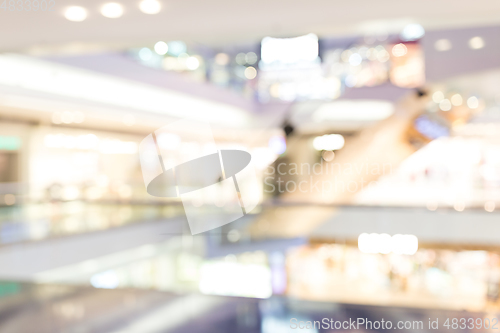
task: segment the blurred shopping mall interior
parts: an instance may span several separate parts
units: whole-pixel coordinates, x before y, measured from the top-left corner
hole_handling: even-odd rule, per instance
[[[349,1],[109,0],[0,0],[0,319],[0,333],[175,333],[385,332],[391,329],[374,327],[341,327],[295,324],[364,319],[411,323],[422,321],[424,329],[407,326],[399,331],[425,332],[429,321],[440,320],[433,332],[494,330],[500,317],[500,2],[492,0],[418,1]],[[473,322],[462,327],[451,322]]]

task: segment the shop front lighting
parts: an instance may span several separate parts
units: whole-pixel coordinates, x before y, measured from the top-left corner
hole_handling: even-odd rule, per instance
[[[361,252],[365,253],[376,254],[378,253],[383,254],[387,254],[391,253],[398,254],[412,255],[416,253],[418,249],[418,238],[413,235],[406,235],[398,234],[391,236],[384,233],[380,234],[374,233],[369,234],[367,233],[362,233],[358,238],[358,247]]]
[[[328,135],[325,135],[316,137],[313,141],[313,145],[315,149],[319,151],[326,150],[330,151],[335,150],[337,150],[343,148],[345,143],[345,140],[343,136],[339,134],[332,134]]]

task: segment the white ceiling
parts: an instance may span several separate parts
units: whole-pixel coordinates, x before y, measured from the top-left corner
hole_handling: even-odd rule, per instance
[[[100,0],[56,0],[55,12],[31,12],[0,10],[0,51],[27,51],[50,52],[54,51],[77,52],[106,48],[142,45],[160,40],[173,40],[177,39],[214,45],[227,43],[259,41],[265,35],[282,36],[291,36],[314,32],[321,36],[345,35],[386,29],[390,32],[398,31],[408,22],[418,22],[428,30],[472,26],[482,26],[500,23],[500,0],[456,0],[452,1],[436,0],[405,0],[401,1],[387,0],[353,0],[349,1],[325,0],[292,1],[288,0],[215,0],[211,1],[195,0],[161,0],[165,7],[159,15],[145,15],[138,10],[138,0],[114,0],[125,5],[125,15],[117,19],[105,18],[99,14],[99,7],[106,1]],[[62,16],[63,10],[69,5],[79,5],[88,8],[89,16],[85,22],[69,22]]]

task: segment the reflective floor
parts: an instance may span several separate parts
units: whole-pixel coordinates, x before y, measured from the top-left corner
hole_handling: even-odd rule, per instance
[[[385,332],[391,330],[373,327],[383,319],[395,325],[401,322],[407,325],[423,325],[423,328],[405,329],[409,332],[427,331],[429,323],[438,320],[439,327],[432,332],[443,332],[448,331],[445,326],[446,318],[469,318],[482,321],[499,319],[497,314],[473,312],[355,305],[302,301],[280,297],[273,297],[269,299],[256,299],[199,295],[193,294],[180,295],[155,291],[124,289],[111,290],[59,285],[37,285],[3,281],[0,285],[0,324],[4,333],[22,333],[89,332],[98,333],[119,332],[123,333],[184,332],[215,333],[271,333],[290,332],[293,327],[305,327],[299,331],[312,332],[354,331],[361,332]],[[347,328],[339,330],[331,327],[337,321],[359,321],[360,326]],[[461,332],[476,332],[481,330],[465,328]],[[362,320],[373,323],[371,330]],[[306,325],[313,325],[307,330]]]

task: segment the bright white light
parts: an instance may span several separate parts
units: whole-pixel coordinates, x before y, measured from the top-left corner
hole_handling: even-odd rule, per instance
[[[272,295],[271,274],[269,268],[263,265],[255,264],[246,264],[235,262],[208,262],[203,264],[200,270],[200,275],[199,290],[204,294],[235,296],[263,298],[267,298]]]
[[[150,14],[150,15],[159,13],[161,10],[161,4],[159,1],[155,0],[144,0],[140,3],[139,7],[142,12],[146,14]]]
[[[314,34],[308,34],[308,35],[292,38],[278,38],[266,37],[262,40],[261,47],[261,58],[264,63],[269,64],[276,62],[287,64],[297,63],[303,61],[310,62],[315,61],[318,57],[319,52],[318,37]]]
[[[168,47],[167,43],[163,42],[164,41],[160,41],[156,43],[154,47],[156,53],[160,55],[165,55],[168,51]]]
[[[450,40],[446,39],[438,39],[434,44],[434,46],[436,50],[441,52],[450,50],[452,48],[452,44]]]
[[[372,253],[371,246],[370,238],[369,234],[365,233],[362,233],[358,238],[358,247],[361,252],[366,253]]]
[[[62,122],[62,113],[60,112],[54,112],[52,115],[52,123],[57,124],[61,124]]]
[[[393,114],[394,110],[394,106],[391,102],[372,100],[374,101],[354,101],[345,100],[322,104],[313,114],[313,120],[317,122],[328,121],[372,121],[381,120],[386,118]]]
[[[77,123],[83,123],[85,120],[85,114],[83,112],[77,111],[74,114],[74,122]]]
[[[345,144],[345,140],[343,136],[339,134],[332,134],[330,135],[325,135],[316,137],[313,141],[313,145],[315,149],[319,151],[324,150],[337,150],[343,148],[344,144]]]
[[[106,3],[108,4],[104,4],[101,8],[101,14],[106,17],[111,18],[118,18],[122,16],[123,14],[123,7],[121,4],[117,3]]]
[[[75,186],[66,186],[63,190],[61,196],[61,197],[63,200],[67,200],[69,201],[78,199],[78,198],[80,195],[80,190]]]
[[[78,22],[84,21],[87,17],[87,11],[85,8],[77,6],[74,6],[67,8],[65,12],[64,13],[65,18],[71,21]]]
[[[162,149],[171,150],[176,150],[179,146],[181,143],[181,139],[177,134],[171,133],[160,133],[157,137],[158,145],[162,147]]]
[[[186,67],[190,70],[195,70],[199,67],[200,63],[198,59],[196,57],[192,56],[186,59]]]
[[[144,61],[149,61],[152,57],[152,51],[148,48],[142,48],[139,52],[139,58]]]
[[[463,100],[460,94],[454,94],[451,98],[451,102],[454,106],[458,106],[462,105],[463,101]]]
[[[440,103],[444,98],[444,94],[440,91],[436,91],[432,96],[433,101],[436,103]]]
[[[475,50],[483,48],[485,45],[484,39],[481,37],[477,36],[472,38],[471,38],[468,43],[470,48]]]
[[[272,136],[269,140],[268,144],[269,148],[276,154],[279,155],[283,154],[286,150],[286,141],[284,137],[282,136]]]
[[[349,64],[352,66],[357,66],[361,64],[362,60],[361,54],[355,53],[349,57]]]
[[[407,47],[403,43],[399,43],[394,46],[392,50],[392,54],[396,57],[400,57],[406,55],[407,53]]]
[[[136,154],[138,149],[136,142],[126,142],[115,139],[105,139],[101,141],[98,137],[93,134],[74,136],[62,134],[49,134],[44,137],[44,143],[46,147],[51,148],[82,149],[80,150],[97,150],[104,154]]]
[[[257,148],[253,149],[252,154],[252,162],[253,160],[255,166],[260,170],[262,170],[266,168],[277,159],[278,155],[270,148],[264,147],[259,147],[261,148]]]
[[[136,120],[134,116],[132,115],[125,115],[122,120],[125,125],[128,126],[133,126],[136,122]]]
[[[479,101],[477,97],[473,96],[469,98],[468,98],[467,102],[467,106],[472,109],[474,109],[478,108],[479,104]]]
[[[378,238],[379,245],[378,250],[379,253],[386,254],[390,253],[393,249],[393,248],[390,235],[384,233],[379,235]]]
[[[451,110],[452,106],[450,100],[446,99],[443,99],[439,104],[439,108],[443,111],[447,111]]]
[[[358,247],[361,252],[374,254],[378,253],[385,254],[393,253],[397,254],[414,255],[418,250],[418,238],[413,235],[404,235],[398,234],[391,236],[387,234],[380,234],[374,233],[370,234],[364,233],[358,237]]]
[[[91,277],[90,282],[93,287],[97,288],[110,289],[114,289],[118,287],[119,283],[119,279],[117,275],[114,271],[110,270],[101,273],[95,274]]]
[[[257,76],[257,72],[255,68],[250,66],[245,69],[244,74],[247,79],[253,79]]]
[[[408,24],[404,29],[401,34],[402,39],[406,41],[413,41],[421,38],[424,36],[425,32],[424,28],[419,24]]]
[[[99,139],[96,135],[92,134],[88,134],[86,135],[82,135],[78,136],[77,141],[76,147],[80,149],[93,149],[97,147],[99,143]]]
[[[99,147],[99,151],[104,154],[133,154],[137,153],[138,149],[137,143],[133,142],[125,142],[115,139],[104,139],[101,143]]]
[[[72,112],[68,111],[64,111],[62,114],[61,119],[63,123],[68,124],[72,123],[74,120],[74,114]]]
[[[416,236],[412,235],[404,235],[402,236],[406,238],[405,239],[404,254],[412,255],[416,253],[418,250],[418,239]]]

